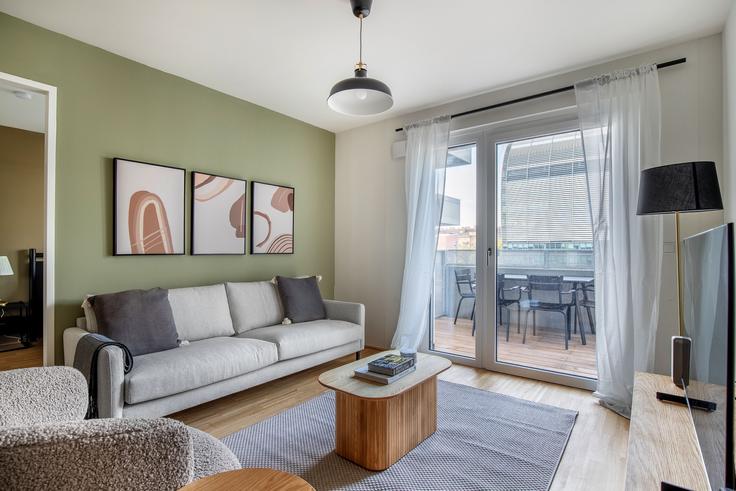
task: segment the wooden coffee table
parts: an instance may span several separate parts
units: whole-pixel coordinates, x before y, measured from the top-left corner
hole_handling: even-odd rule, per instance
[[[265,491],[315,491],[311,485],[298,476],[277,470],[265,468],[245,468],[236,470],[219,473],[197,480],[184,487],[180,491],[238,490]]]
[[[416,371],[387,386],[354,377],[353,372],[356,368],[364,366],[372,360],[396,351],[385,351],[329,371],[320,375],[318,382],[336,392],[336,453],[341,456],[369,470],[385,470],[437,430],[437,375],[450,367],[452,362],[442,357],[417,353]]]

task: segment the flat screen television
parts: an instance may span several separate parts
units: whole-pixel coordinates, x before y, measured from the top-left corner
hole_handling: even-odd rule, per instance
[[[715,490],[735,488],[734,463],[734,241],[733,224],[729,223],[690,237],[682,241],[684,321],[685,335],[692,339],[690,362],[690,381],[685,391],[711,488]],[[710,412],[696,409],[693,403],[695,399],[716,403],[715,411]]]

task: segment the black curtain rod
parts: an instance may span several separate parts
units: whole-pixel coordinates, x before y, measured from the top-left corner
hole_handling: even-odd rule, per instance
[[[483,107],[462,112],[451,115],[451,119],[489,110],[498,108],[523,102],[556,94],[569,91],[574,90],[574,85],[563,87],[542,92],[498,103]],[[681,64],[686,63],[686,58],[681,58],[657,64],[657,69],[665,68]],[[403,131],[403,128],[398,128],[394,131],[398,132]]]

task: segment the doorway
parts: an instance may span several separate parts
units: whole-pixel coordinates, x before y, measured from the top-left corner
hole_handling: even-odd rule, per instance
[[[54,364],[54,280],[54,219],[56,108],[56,88],[47,85],[0,72],[0,174],[5,188],[0,197],[0,205],[4,215],[3,233],[0,239],[0,370]]]

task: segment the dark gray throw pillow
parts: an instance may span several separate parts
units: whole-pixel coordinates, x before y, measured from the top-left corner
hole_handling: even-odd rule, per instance
[[[96,295],[90,299],[97,320],[98,332],[110,338],[127,346],[133,356],[172,349],[178,347],[177,338],[177,333],[171,308],[168,298],[168,291],[160,288],[156,288],[148,290],[132,290],[109,294]]]
[[[305,322],[322,319],[326,319],[326,312],[319,288],[317,277],[299,278],[292,278],[277,276],[276,278],[279,295],[281,299],[285,317],[289,319],[292,323]]]

